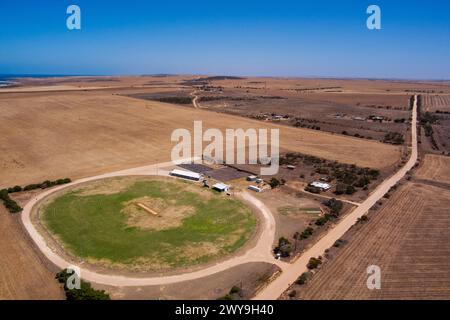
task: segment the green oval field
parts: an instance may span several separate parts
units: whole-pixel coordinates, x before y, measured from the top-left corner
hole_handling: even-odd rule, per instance
[[[191,183],[173,179],[155,178],[129,178],[105,179],[70,191],[52,200],[41,209],[41,218],[44,224],[57,238],[69,252],[92,263],[106,266],[149,271],[192,266],[232,253],[242,246],[251,236],[256,226],[256,219],[249,208],[239,201],[200,187]]]

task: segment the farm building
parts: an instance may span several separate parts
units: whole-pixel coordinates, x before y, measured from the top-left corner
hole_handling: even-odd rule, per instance
[[[247,179],[245,180],[250,181],[256,181],[257,180],[257,176],[253,175],[247,176]]]
[[[214,184],[212,188],[215,190],[219,191],[220,192],[228,192],[230,188],[230,186],[222,183],[218,183]]]
[[[175,169],[170,172],[171,177],[172,176],[179,177],[185,179],[191,180],[198,181],[201,179],[201,174],[190,171],[181,170],[177,169]]]
[[[248,189],[256,192],[262,192],[262,189],[256,186],[252,185],[248,186]]]
[[[323,182],[317,181],[313,181],[315,182],[310,183],[310,187],[311,186],[321,189],[322,191],[326,191],[330,189],[331,188],[330,184]]]

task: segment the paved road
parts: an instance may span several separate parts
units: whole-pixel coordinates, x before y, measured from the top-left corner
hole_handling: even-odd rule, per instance
[[[289,287],[303,272],[307,271],[307,263],[311,257],[317,257],[324,254],[325,250],[331,247],[335,241],[342,237],[350,227],[356,223],[357,219],[367,213],[369,209],[387,193],[391,187],[395,185],[399,180],[403,178],[408,171],[413,168],[418,158],[416,125],[417,121],[417,96],[415,96],[411,128],[412,140],[412,150],[410,158],[406,164],[397,172],[392,176],[384,181],[378,188],[371,193],[369,197],[356,208],[332,229],[313,246],[299,257],[295,262],[288,266],[283,268],[282,274],[262,290],[253,298],[256,300],[274,300],[280,297]]]
[[[139,286],[168,284],[201,278],[226,270],[239,265],[251,262],[265,262],[274,263],[283,268],[287,263],[275,260],[271,253],[272,245],[275,238],[275,220],[269,209],[260,201],[247,192],[243,192],[236,195],[241,199],[254,205],[261,212],[261,225],[258,237],[255,245],[239,255],[233,256],[229,259],[197,271],[167,276],[143,277],[135,277],[101,274],[87,269],[80,265],[81,277],[86,280],[95,283],[116,286]],[[47,245],[46,241],[35,228],[30,219],[30,215],[34,207],[42,200],[51,194],[59,190],[86,182],[101,179],[113,177],[135,175],[160,175],[167,176],[169,172],[167,167],[174,166],[172,162],[158,164],[119,171],[92,177],[75,181],[69,184],[53,188],[43,192],[26,204],[21,215],[22,222],[27,231],[32,239],[45,256],[54,264],[61,269],[63,269],[74,264],[66,260],[55,251]],[[186,162],[191,162],[192,158]]]

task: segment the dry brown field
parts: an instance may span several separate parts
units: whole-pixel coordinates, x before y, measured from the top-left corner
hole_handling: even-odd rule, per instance
[[[430,154],[426,154],[423,163],[415,175],[417,178],[447,183],[450,184],[450,157],[436,155]]]
[[[35,251],[31,242],[21,227],[18,220],[19,216],[13,216],[0,205],[0,300],[35,299],[63,299],[64,295],[63,290],[55,279],[55,274],[50,271]]]
[[[425,111],[434,112],[439,111],[450,112],[450,95],[424,95],[424,103]]]
[[[329,259],[307,285],[302,286],[294,285],[293,289],[297,289],[297,298],[306,299],[450,299],[450,248],[447,244],[450,240],[450,217],[447,210],[450,205],[450,190],[417,183],[407,183],[398,190],[381,211],[372,213],[368,222],[354,227],[342,238],[348,242],[338,248],[332,248],[328,254],[333,257]],[[368,276],[366,270],[369,265],[378,265],[381,269],[381,290],[368,290],[366,283]]]
[[[450,264],[448,247],[441,244],[448,243],[450,220],[447,213],[450,202],[450,190],[446,185],[449,173],[447,157],[428,154],[415,176],[425,183],[408,183],[399,190],[380,211],[371,213],[369,223],[359,224],[351,229],[342,239],[348,242],[340,248],[331,248],[326,255],[328,259],[323,267],[306,286],[295,285],[291,287],[297,291],[297,298],[304,299],[450,299],[450,274],[448,266]],[[374,264],[380,266],[382,271],[382,290],[368,290],[366,286],[367,275],[365,267]],[[438,183],[444,181],[444,185]]]
[[[279,90],[311,89],[322,88],[315,91],[337,91],[357,93],[404,93],[429,91],[439,93],[450,93],[449,81],[436,81],[432,82],[416,81],[375,80],[365,79],[342,79],[320,78],[282,78],[270,77],[254,78],[250,77],[243,79],[233,79],[214,81],[214,85],[220,85],[226,87],[234,87],[239,86],[251,88],[256,88],[263,90],[268,87]]]
[[[166,161],[170,160],[170,151],[175,144],[170,141],[172,130],[179,128],[193,129],[193,120],[203,120],[203,129],[210,128],[276,128],[280,129],[280,147],[284,150],[296,151],[346,163],[354,163],[360,166],[382,169],[394,165],[400,157],[400,148],[385,144],[321,132],[263,123],[259,121],[228,115],[218,117],[216,113],[161,103],[129,98],[102,91],[79,91],[69,92],[5,93],[0,95],[0,143],[0,187],[39,182],[43,180],[65,177],[76,178],[132,167]]]

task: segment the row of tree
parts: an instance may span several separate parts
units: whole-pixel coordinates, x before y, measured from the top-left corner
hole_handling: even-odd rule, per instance
[[[10,198],[9,194],[24,191],[28,191],[38,189],[44,189],[52,187],[58,185],[66,184],[71,182],[71,179],[67,178],[60,179],[53,181],[47,180],[41,183],[36,184],[32,184],[22,187],[18,185],[5,189],[0,190],[0,200],[2,200],[6,208],[12,213],[18,213],[23,210],[14,200]]]
[[[58,282],[64,285],[64,289],[66,296],[66,300],[110,300],[110,296],[103,290],[97,290],[93,288],[90,283],[86,282],[81,279],[77,279],[78,275],[77,276],[74,272],[70,272],[66,269],[65,269],[55,275]],[[79,288],[71,288],[73,284],[78,281],[79,283]]]

